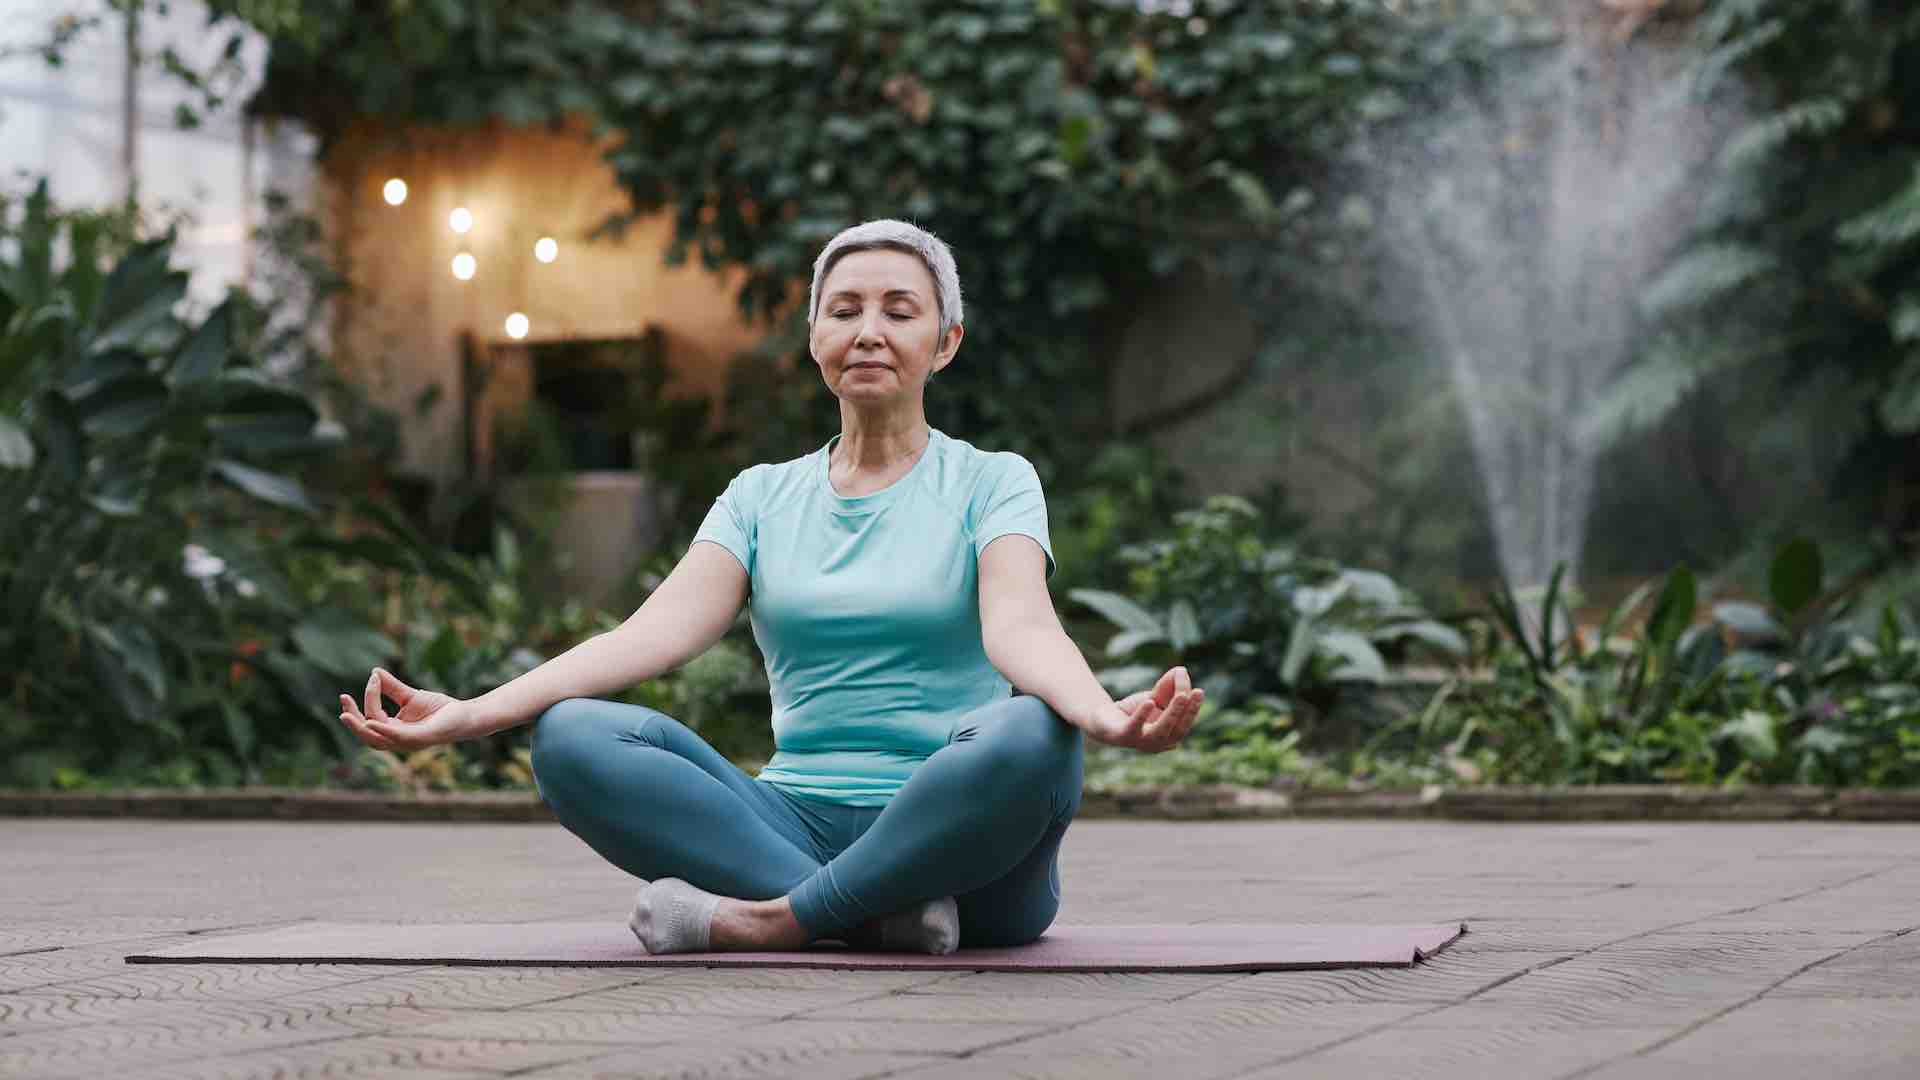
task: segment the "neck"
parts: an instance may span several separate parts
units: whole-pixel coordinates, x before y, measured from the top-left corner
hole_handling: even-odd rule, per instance
[[[842,404],[842,433],[833,453],[834,465],[846,470],[861,472],[882,472],[918,457],[930,441],[930,429],[921,410],[915,409],[908,413],[865,415]]]

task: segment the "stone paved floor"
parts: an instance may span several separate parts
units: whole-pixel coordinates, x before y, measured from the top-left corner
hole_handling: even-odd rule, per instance
[[[1812,1078],[1920,1076],[1920,850],[1920,826],[1079,822],[1063,849],[1064,922],[1468,922],[1472,932],[1430,963],[1410,970],[1176,975],[296,966],[126,965],[124,954],[178,942],[186,935],[302,921],[625,921],[632,891],[626,878],[556,826],[41,820],[0,821],[0,1078],[359,1076],[440,1080],[503,1076],[897,1077],[1286,1078],[1303,1077]]]

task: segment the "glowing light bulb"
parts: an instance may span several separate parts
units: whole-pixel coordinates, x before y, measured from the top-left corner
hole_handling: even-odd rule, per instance
[[[473,215],[466,207],[457,207],[451,213],[449,219],[450,228],[457,234],[465,234],[471,229],[474,223]]]
[[[470,253],[462,252],[455,255],[452,260],[452,273],[458,279],[464,281],[472,279],[477,271],[477,259]]]
[[[529,333],[530,323],[528,318],[524,313],[514,312],[505,319],[505,330],[508,336],[516,340],[523,339]]]
[[[398,206],[405,202],[408,195],[408,186],[404,180],[397,178],[387,180],[383,188],[383,197],[389,205]]]
[[[542,237],[535,243],[534,252],[536,259],[543,263],[552,263],[557,258],[558,250],[557,242],[552,237]]]

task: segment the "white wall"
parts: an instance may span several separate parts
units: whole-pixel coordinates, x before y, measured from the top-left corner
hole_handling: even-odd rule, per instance
[[[165,15],[151,9],[140,15],[139,49],[150,60],[137,68],[133,181],[141,207],[165,221],[184,213],[176,259],[192,276],[190,299],[208,305],[259,268],[250,233],[260,222],[265,192],[277,188],[303,202],[310,195],[314,139],[290,123],[253,124],[251,149],[241,107],[263,76],[267,43],[257,34],[246,30],[221,109],[202,113],[199,128],[182,131],[175,121],[175,105],[195,102],[194,92],[162,69],[157,57],[170,45],[193,70],[206,70],[219,60],[238,23],[209,29],[204,6],[194,0],[172,0]],[[16,193],[44,174],[55,202],[64,206],[98,206],[116,202],[127,194],[129,179],[124,163],[127,54],[125,21],[101,0],[50,5],[44,0],[0,0],[0,48],[45,39],[53,19],[64,13],[105,15],[102,24],[72,41],[61,68],[50,67],[37,54],[0,59],[0,185]]]

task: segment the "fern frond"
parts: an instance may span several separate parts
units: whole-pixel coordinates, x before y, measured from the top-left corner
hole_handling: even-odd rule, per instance
[[[1771,115],[1751,123],[1730,139],[1720,155],[1722,166],[1729,169],[1745,168],[1757,163],[1796,137],[1823,135],[1838,128],[1845,122],[1851,103],[1843,98],[1828,95],[1797,102]]]
[[[1879,410],[1882,421],[1892,433],[1904,435],[1920,432],[1920,349],[1911,350],[1879,401]]]
[[[1640,303],[1643,312],[1650,318],[1659,318],[1679,311],[1704,305],[1770,272],[1778,266],[1778,258],[1766,251],[1736,242],[1701,245],[1677,259],[1644,290]]]
[[[1744,26],[1761,20],[1767,9],[1773,5],[1774,0],[1719,0],[1702,22],[1702,32],[1709,41],[1722,41],[1740,32]]]
[[[1842,243],[1858,248],[1886,250],[1903,247],[1920,235],[1920,167],[1916,167],[1912,182],[1881,205],[1842,224],[1837,231],[1837,237]]]
[[[1773,18],[1765,21],[1707,54],[1699,60],[1694,71],[1693,88],[1696,93],[1703,94],[1713,89],[1728,71],[1786,34],[1787,26],[1783,19]],[[1709,33],[1710,38],[1719,36]]]
[[[1605,390],[1579,420],[1578,438],[1593,445],[1609,446],[1657,424],[1709,376],[1740,365],[1756,356],[1778,351],[1779,345],[1754,349],[1746,342],[1724,338],[1708,338],[1695,334],[1670,334],[1662,336],[1642,359]]]

